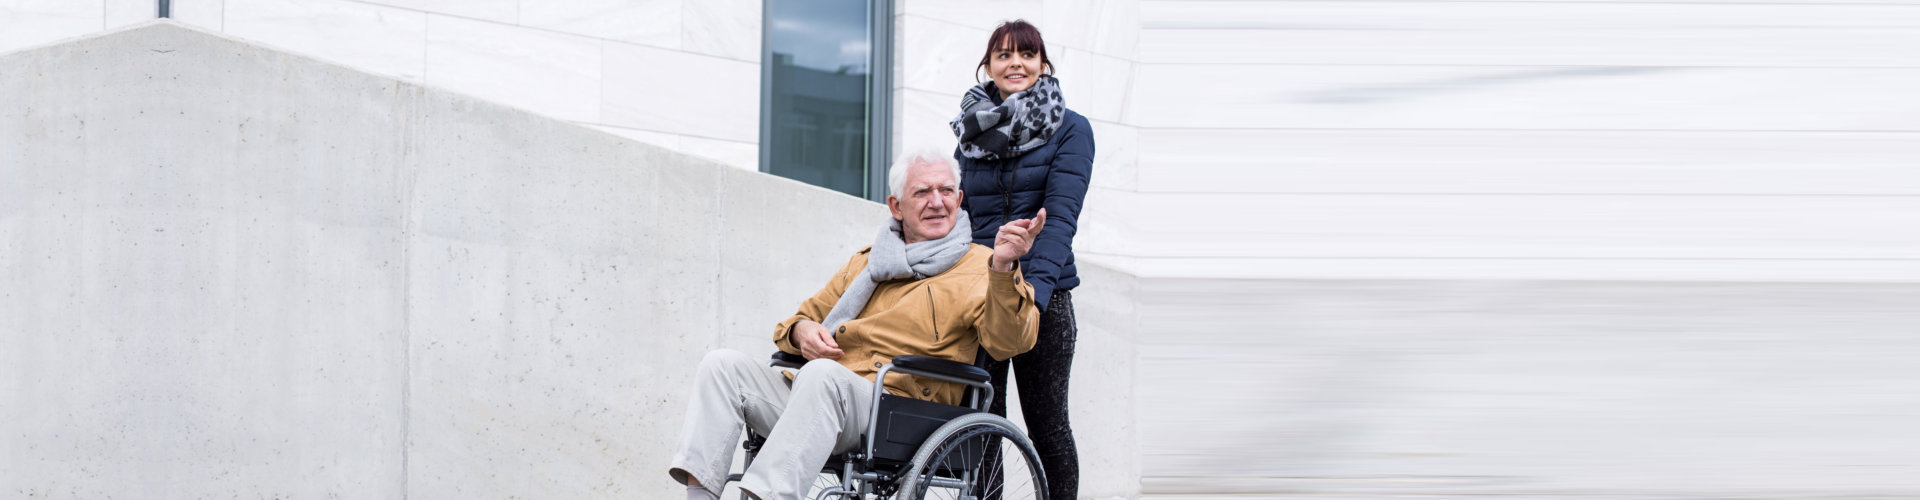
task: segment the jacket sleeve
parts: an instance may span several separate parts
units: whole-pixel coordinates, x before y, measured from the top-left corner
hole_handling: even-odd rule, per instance
[[[1032,349],[1036,342],[1039,319],[1039,310],[1034,300],[1033,287],[1022,277],[1020,269],[1003,272],[988,269],[986,297],[984,308],[973,326],[979,334],[981,345],[995,360],[1004,360]]]
[[[795,314],[778,323],[772,341],[779,350],[798,355],[802,353],[791,337],[792,328],[801,320],[823,321],[854,278],[858,276],[865,266],[865,256],[870,248],[859,251],[830,279],[826,286],[804,301]]]
[[[1072,243],[1077,230],[1078,219],[1089,184],[1093,159],[1095,154],[1095,143],[1089,124],[1082,118],[1065,128],[1057,139],[1063,141],[1048,169],[1042,206],[1049,214],[1046,223],[1029,252],[1024,272],[1042,311],[1047,308],[1056,283],[1073,257]]]

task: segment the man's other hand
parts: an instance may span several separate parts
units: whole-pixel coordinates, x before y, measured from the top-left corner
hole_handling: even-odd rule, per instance
[[[1046,211],[1042,207],[1034,218],[1017,220],[1006,223],[999,229],[995,239],[994,250],[990,263],[990,269],[1003,272],[1012,270],[1016,262],[1030,250],[1034,240],[1040,233],[1046,221]]]
[[[832,334],[823,324],[810,320],[802,320],[794,325],[792,334],[801,351],[802,356],[808,360],[819,359],[823,358],[837,360],[841,358],[844,353],[838,346]]]

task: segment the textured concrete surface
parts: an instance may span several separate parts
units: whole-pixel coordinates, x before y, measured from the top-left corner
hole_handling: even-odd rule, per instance
[[[809,186],[684,156],[583,127],[162,22],[0,57],[0,277],[0,498],[661,498],[679,491],[662,473],[681,422],[687,380],[699,353],[720,346],[767,352],[770,329],[871,237],[886,213],[882,206]],[[1110,425],[1091,417],[1131,410],[1122,397],[1080,407],[1084,430]],[[1104,491],[1135,492],[1134,468],[1100,475]],[[1131,464],[1133,440],[1092,447],[1114,463]],[[1132,360],[1120,344],[1096,349],[1111,359]],[[1090,390],[1125,390],[1124,379],[1096,382]]]
[[[419,91],[168,26],[155,26],[0,57],[0,237],[0,422],[5,453],[0,496],[81,498],[290,497],[392,497],[404,486],[404,390],[408,277],[404,264],[409,190],[406,107]]]

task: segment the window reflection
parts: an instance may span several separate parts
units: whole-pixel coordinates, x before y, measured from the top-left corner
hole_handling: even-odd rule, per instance
[[[768,55],[766,127],[762,145],[768,149],[764,168],[771,173],[859,196],[866,196],[868,169],[869,63],[871,50],[867,0],[767,0],[767,42]]]

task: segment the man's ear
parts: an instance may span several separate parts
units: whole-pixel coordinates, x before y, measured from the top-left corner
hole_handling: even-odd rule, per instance
[[[899,199],[895,196],[889,195],[886,202],[893,219],[904,221],[904,215],[900,207]]]

